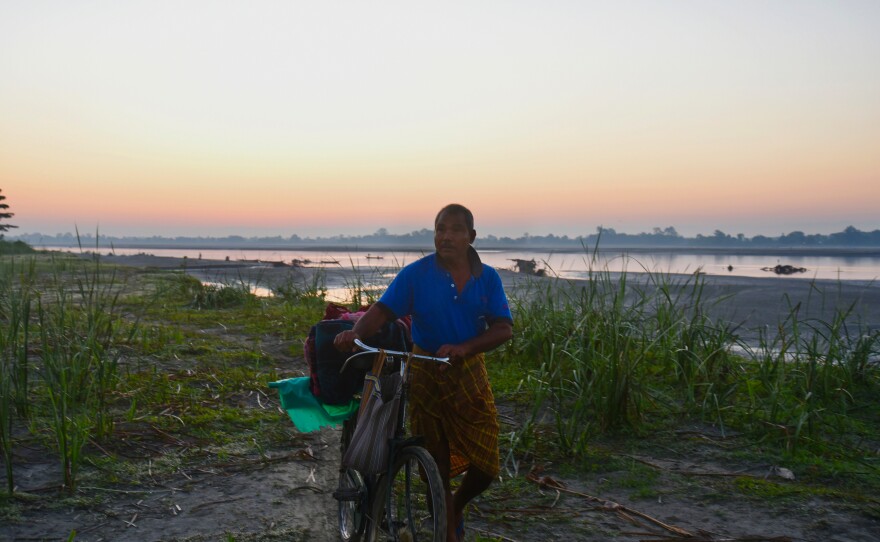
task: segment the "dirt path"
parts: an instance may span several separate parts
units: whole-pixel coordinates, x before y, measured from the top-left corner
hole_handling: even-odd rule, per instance
[[[684,534],[694,535],[693,540],[744,540],[877,541],[880,521],[821,496],[782,495],[775,499],[747,497],[730,489],[731,480],[774,480],[772,466],[730,461],[724,449],[730,445],[716,436],[696,431],[679,436],[693,443],[685,453],[630,454],[614,451],[619,457],[644,467],[635,471],[653,480],[649,494],[633,495],[633,469],[608,470],[578,478],[554,473],[552,464],[534,477],[543,487],[524,476],[498,485],[470,509],[468,523],[472,541],[478,533],[485,539],[527,541],[548,540],[622,541],[655,540],[686,540]],[[19,521],[0,526],[0,540],[65,540],[74,530],[78,541],[304,540],[322,542],[335,540],[335,502],[330,495],[336,484],[338,430],[329,429],[302,437],[290,451],[273,450],[266,458],[254,457],[225,464],[207,464],[133,487],[123,481],[111,489],[92,489],[85,477],[77,497],[56,507],[25,510]],[[49,465],[36,460],[28,462],[18,478],[23,487],[31,488],[55,477]]]
[[[278,423],[290,427],[290,443],[257,453],[241,453],[225,460],[210,452],[210,443],[188,441],[153,427],[117,425],[116,439],[111,451],[92,443],[87,455],[142,460],[139,474],[108,487],[105,481],[91,484],[108,476],[97,464],[83,464],[77,494],[46,505],[43,497],[58,495],[59,465],[54,455],[35,443],[18,448],[14,464],[18,498],[15,517],[0,518],[0,541],[35,540],[66,540],[75,532],[77,541],[268,540],[334,541],[336,502],[330,497],[337,481],[339,429],[328,428],[313,434],[298,434],[279,406],[274,391],[266,389],[266,399],[246,401],[242,408],[270,408],[278,411]],[[261,345],[292,374],[302,373],[306,368],[303,358],[290,359],[281,342],[270,338]],[[223,341],[250,344],[251,338],[213,329],[202,332],[222,335]],[[170,470],[167,464],[158,466],[166,460],[175,462]]]

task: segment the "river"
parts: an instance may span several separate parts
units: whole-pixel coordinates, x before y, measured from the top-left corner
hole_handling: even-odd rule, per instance
[[[807,280],[873,281],[880,278],[880,252],[851,255],[845,250],[824,252],[820,255],[769,253],[761,255],[739,253],[735,251],[693,252],[640,250],[631,252],[623,250],[607,250],[597,253],[595,261],[589,253],[528,250],[479,250],[483,261],[497,268],[513,268],[516,260],[535,261],[537,268],[546,270],[548,274],[565,278],[583,278],[589,276],[590,270],[638,273],[643,271],[689,274],[699,271],[708,275],[751,277],[773,277],[776,273],[766,270],[782,264],[807,270],[785,276]],[[419,258],[424,252],[412,251],[285,250],[265,249],[130,248],[113,248],[112,252],[118,255],[148,253],[156,256],[183,257],[191,259],[267,261],[291,263],[295,261],[304,266],[339,266],[358,269],[381,267],[399,268]],[[53,250],[67,251],[72,249],[65,247],[38,247]]]

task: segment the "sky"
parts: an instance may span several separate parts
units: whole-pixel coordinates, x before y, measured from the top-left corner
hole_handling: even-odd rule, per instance
[[[671,225],[685,236],[721,230],[731,234],[832,233],[852,224],[862,230],[880,229],[880,2],[851,0],[623,1],[619,2],[483,0],[478,2],[216,1],[0,1],[0,187],[20,233],[97,232],[108,235],[360,235],[384,228],[395,234],[431,227],[437,209],[454,201],[474,210],[478,235],[582,235],[602,226],[631,234]]]

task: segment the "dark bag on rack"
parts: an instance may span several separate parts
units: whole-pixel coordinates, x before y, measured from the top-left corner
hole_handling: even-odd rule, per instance
[[[347,404],[351,401],[355,393],[359,392],[362,386],[365,371],[359,371],[348,367],[344,372],[340,372],[346,360],[352,353],[338,351],[333,344],[336,335],[342,331],[352,329],[354,323],[347,320],[324,320],[313,326],[315,340],[314,345],[315,365],[311,369],[312,391],[322,402],[333,405]]]
[[[366,371],[348,367],[344,372],[340,373],[345,361],[352,353],[338,351],[333,344],[336,335],[342,331],[350,329],[354,326],[354,320],[337,318],[323,320],[312,326],[304,345],[304,354],[310,369],[310,389],[313,395],[324,403],[332,405],[343,405],[349,403],[355,394],[359,392],[363,384]],[[411,350],[412,346],[407,320],[397,320],[385,324],[376,334],[364,341],[368,344],[380,348],[405,351]],[[326,314],[336,314],[330,312],[330,305]]]
[[[390,439],[394,437],[394,433],[399,414],[404,378],[397,372],[384,376],[374,376],[380,373],[385,356],[383,352],[377,356],[373,371],[365,377],[364,391],[356,427],[350,443],[343,456],[342,461],[343,466],[354,469],[366,476],[382,472],[386,469],[390,450]]]

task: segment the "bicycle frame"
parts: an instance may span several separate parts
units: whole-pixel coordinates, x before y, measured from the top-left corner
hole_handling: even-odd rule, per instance
[[[409,359],[417,359],[439,363],[451,366],[450,358],[446,357],[442,358],[417,354],[409,352],[381,349],[370,346],[364,343],[359,339],[355,339],[355,343],[362,351],[348,358],[343,366],[343,371],[349,361],[359,356],[377,354],[381,351],[385,352],[386,356],[401,358],[400,369],[401,377],[406,371],[406,366]],[[402,446],[398,441],[402,436],[402,430],[405,424],[406,408],[406,404],[408,401],[408,381],[403,381],[404,391],[402,405],[398,414],[397,427],[398,430],[395,435],[395,442],[392,443],[392,452],[389,463],[389,469],[393,461],[394,453],[398,447],[402,447],[411,443],[404,439]]]
[[[367,519],[369,529],[375,527],[372,522],[381,522],[382,518],[373,513],[378,499],[386,503],[386,512],[391,509],[392,492],[390,488],[397,458],[402,454],[414,453],[423,457],[422,461],[430,461],[435,479],[434,483],[438,488],[442,485],[433,460],[421,446],[422,438],[418,436],[405,436],[404,431],[406,412],[406,405],[408,401],[408,383],[405,378],[403,382],[402,404],[397,416],[395,433],[388,444],[391,448],[386,472],[379,476],[365,479],[367,501],[361,504],[366,507],[362,511]],[[384,351],[386,356],[400,360],[400,375],[405,377],[407,364],[412,358],[451,366],[449,358],[442,358],[399,351],[374,348],[356,338],[355,345],[363,351],[354,354],[347,359],[342,370],[346,368],[349,361],[363,355],[374,355]],[[434,498],[435,504],[440,505],[445,511],[445,499],[438,493]],[[410,500],[409,489],[409,482],[406,481],[406,500]],[[412,475],[419,476],[416,472],[410,472],[407,467],[407,478]],[[445,532],[437,535],[445,539]],[[397,541],[397,535],[393,533],[392,538]],[[375,510],[382,510],[381,506]]]

